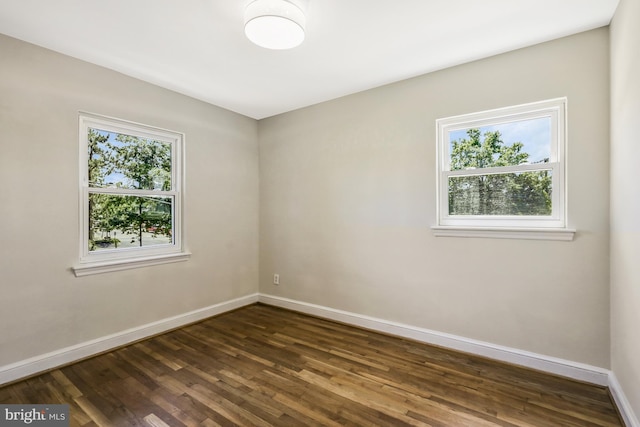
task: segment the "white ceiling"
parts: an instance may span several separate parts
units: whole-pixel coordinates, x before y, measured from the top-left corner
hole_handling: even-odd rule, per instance
[[[257,119],[263,118],[396,81],[481,58],[599,27],[609,25],[619,0],[309,0],[307,15],[307,35],[303,45],[288,51],[272,51],[255,46],[245,38],[243,31],[243,12],[248,0],[0,0],[0,32],[7,35],[112,69]]]

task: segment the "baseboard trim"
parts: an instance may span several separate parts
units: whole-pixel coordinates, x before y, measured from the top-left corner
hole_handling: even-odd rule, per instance
[[[259,294],[256,293],[171,317],[92,340],[0,367],[0,385],[18,380],[104,352],[143,339],[155,335],[232,310],[255,303],[259,300]]]
[[[589,365],[490,343],[385,320],[345,311],[271,295],[260,294],[259,302],[308,314],[344,323],[444,347],[477,355],[558,375],[573,379],[603,386],[609,386],[609,370]]]
[[[617,407],[622,417],[626,427],[640,427],[640,422],[633,410],[614,372],[609,372],[609,389]]]

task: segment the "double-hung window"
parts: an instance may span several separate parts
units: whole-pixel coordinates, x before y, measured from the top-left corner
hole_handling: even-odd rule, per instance
[[[572,240],[574,230],[567,230],[566,207],[566,98],[560,98],[540,102],[440,119],[436,121],[437,135],[437,195],[438,225],[433,227],[435,235],[526,238],[539,239]]]
[[[183,260],[188,257],[183,246],[182,220],[183,198],[183,163],[184,135],[180,133],[101,116],[82,113],[80,117],[80,263],[73,268],[77,276]]]

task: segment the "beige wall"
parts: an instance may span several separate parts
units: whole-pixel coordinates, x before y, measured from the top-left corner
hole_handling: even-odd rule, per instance
[[[640,417],[640,191],[640,169],[637,164],[640,157],[639,133],[640,117],[640,29],[637,24],[637,19],[640,15],[640,0],[621,0],[611,26],[611,210],[611,309],[612,369],[620,383],[637,417]]]
[[[253,120],[93,65],[0,35],[0,315],[0,366],[238,297],[255,293],[258,276],[258,167],[257,123]],[[78,110],[103,114],[186,133],[186,240],[193,257],[186,262],[78,278],[68,269],[78,260],[78,168]]]
[[[0,178],[3,184],[0,196],[0,268],[0,366],[255,292],[271,294],[609,368],[609,257],[608,216],[609,41],[607,28],[573,36],[378,88],[258,122],[95,66],[0,35]],[[578,233],[574,242],[436,238],[428,228],[435,223],[435,118],[558,97],[569,97],[569,218]],[[94,112],[187,133],[186,243],[194,256],[187,262],[78,278],[68,270],[78,258],[78,110]],[[281,274],[281,286],[271,285],[273,272]]]
[[[609,368],[609,237],[608,233],[609,43],[607,27],[411,79],[260,121],[260,292],[398,322],[598,366]],[[435,224],[435,122],[437,118],[563,96],[568,96],[569,156],[569,224],[579,230],[573,242],[473,239],[433,237],[429,227]],[[280,286],[272,285],[272,274],[280,273]]]

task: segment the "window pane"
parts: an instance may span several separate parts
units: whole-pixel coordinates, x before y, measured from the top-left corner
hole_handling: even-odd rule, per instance
[[[449,215],[516,215],[549,216],[552,210],[551,198],[552,188],[552,179],[550,170],[516,173],[449,177]]]
[[[113,187],[135,189],[158,190],[166,191],[171,190],[171,143],[158,141],[129,135],[89,128],[88,135],[88,166],[89,186],[96,188]]]
[[[146,247],[152,245],[173,244],[172,227],[173,197],[143,196],[100,194],[89,194],[89,251],[97,251],[107,249],[119,249],[133,247]]]
[[[450,170],[458,170],[540,163],[549,163],[551,151],[551,118],[546,116],[538,118],[498,124],[476,128],[463,129],[449,132]]]

